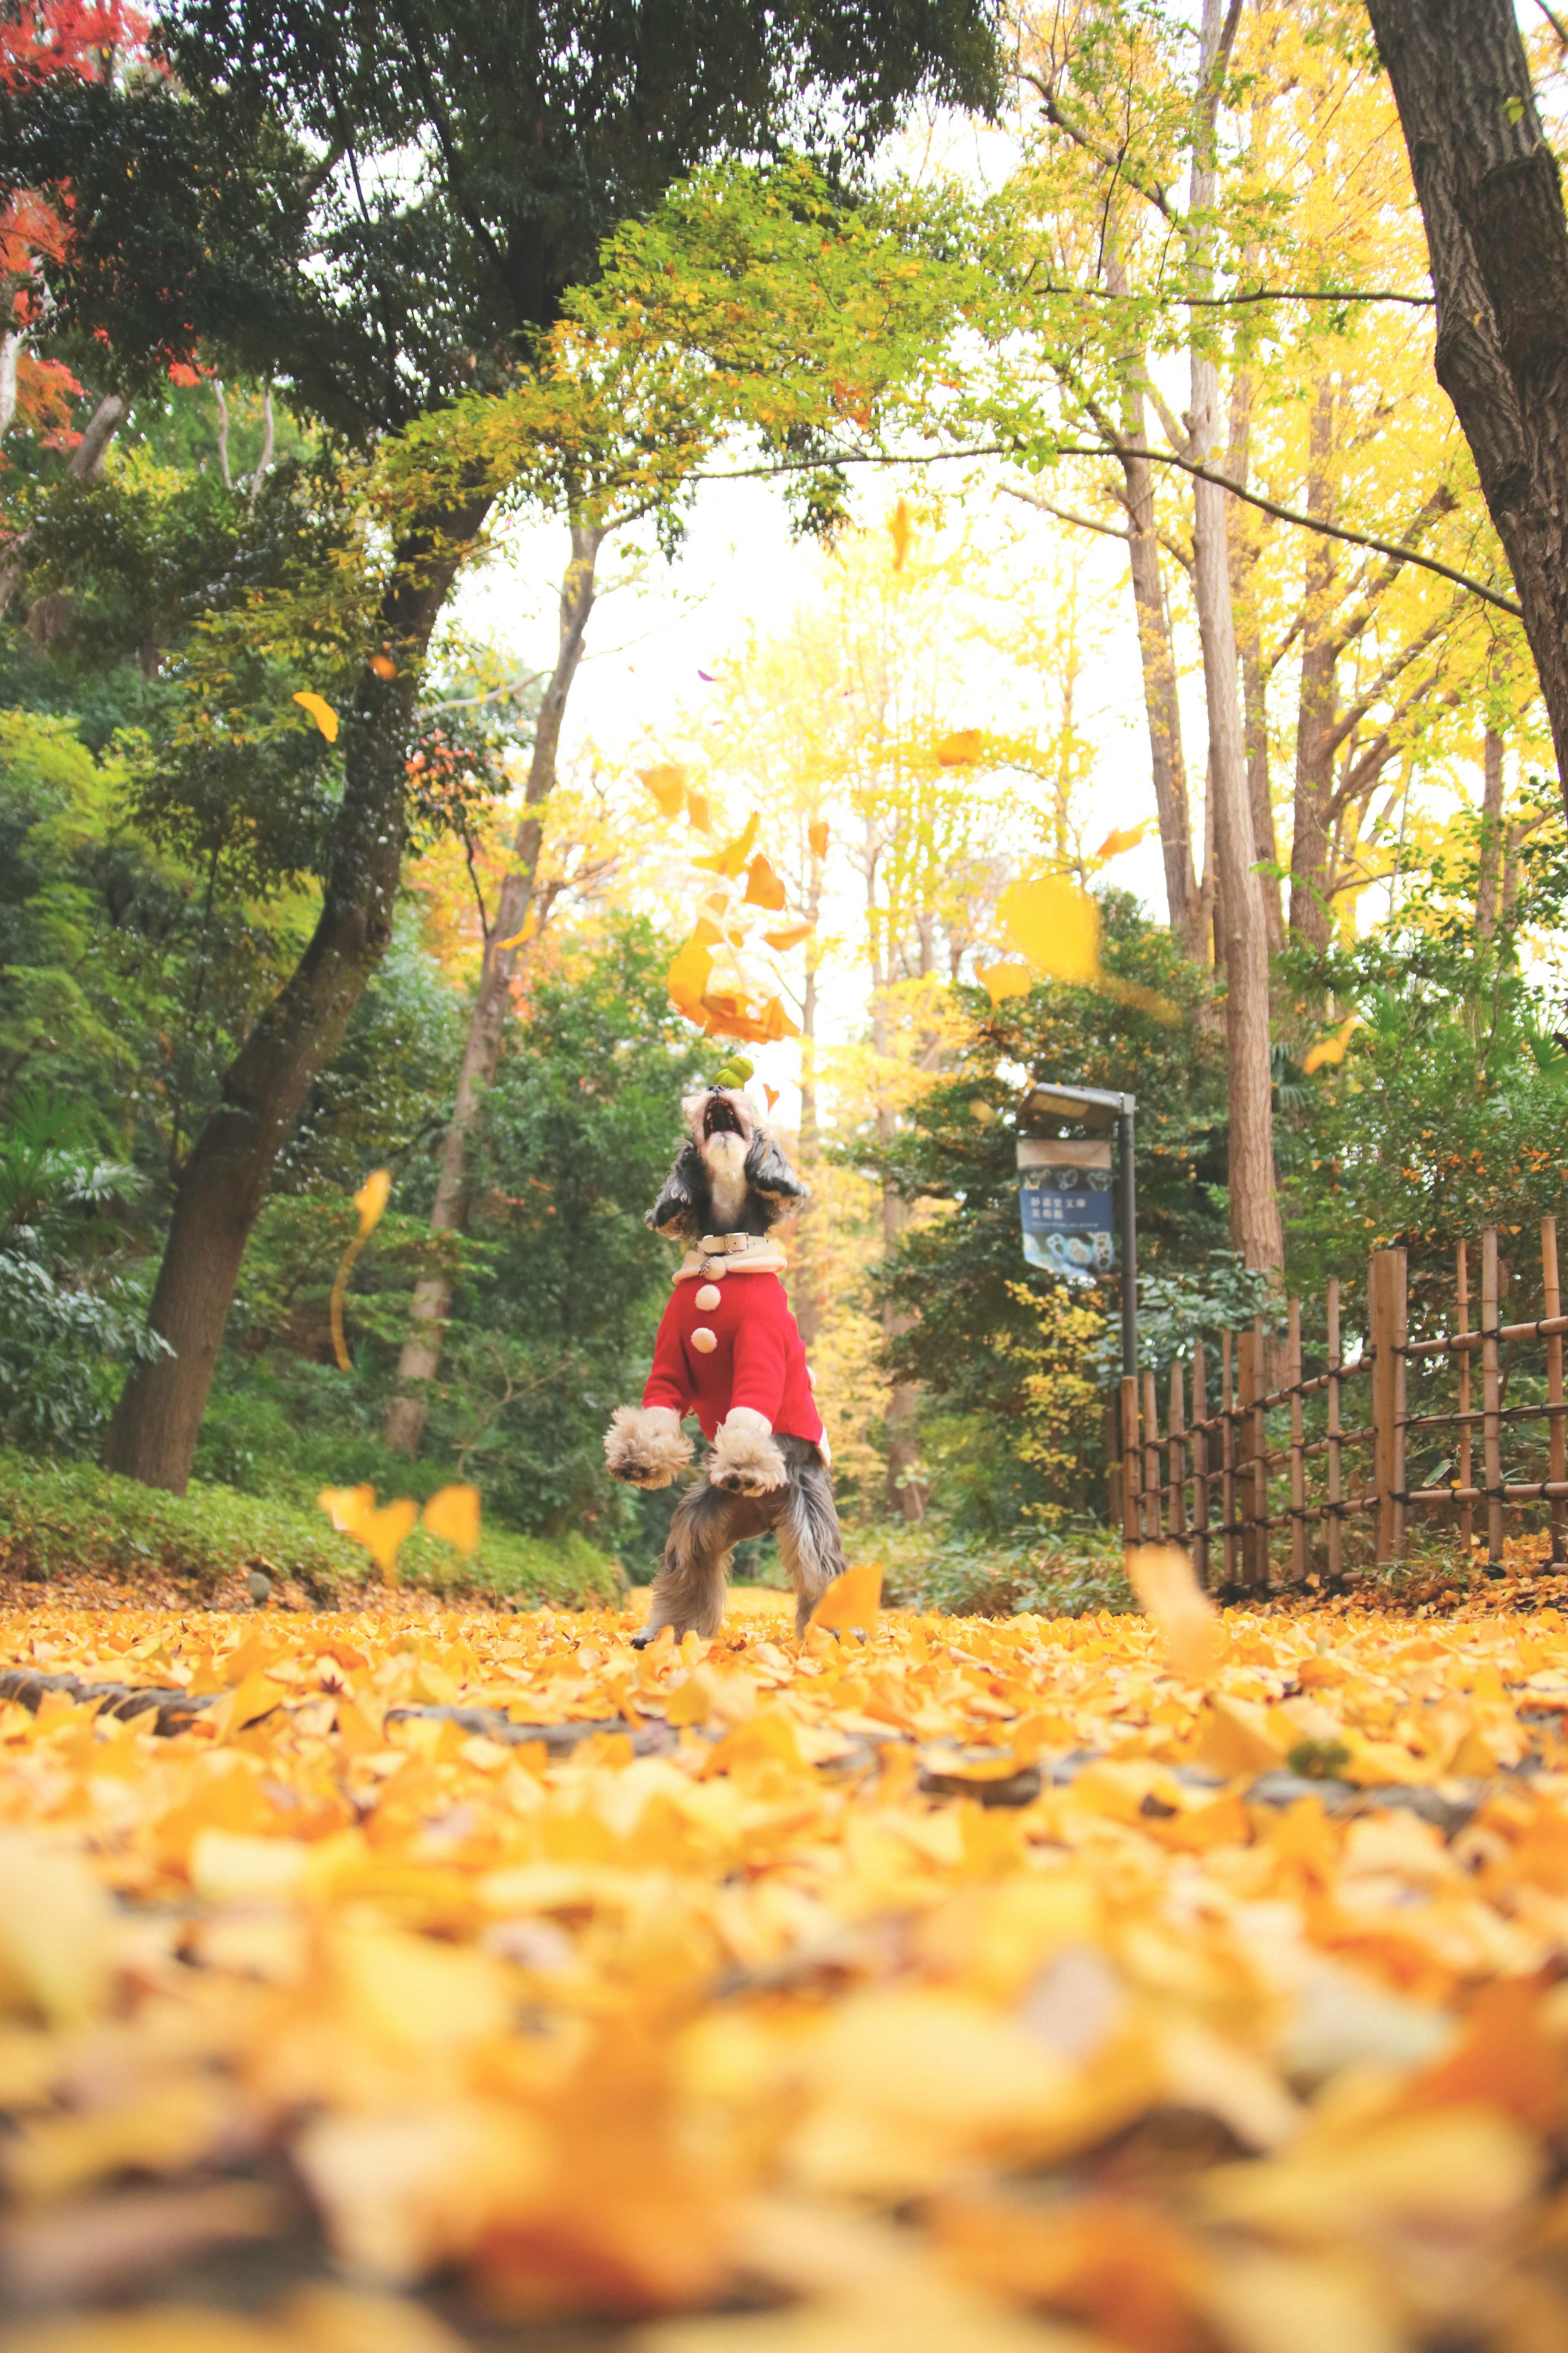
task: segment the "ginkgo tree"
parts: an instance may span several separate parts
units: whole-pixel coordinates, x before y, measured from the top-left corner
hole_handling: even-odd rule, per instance
[[[56,290],[54,330],[65,341],[104,335],[127,381],[203,346],[250,376],[289,375],[294,402],[359,444],[395,441],[468,387],[504,391],[559,316],[565,290],[593,274],[600,238],[704,158],[822,136],[860,153],[919,90],[984,105],[994,88],[992,30],[973,0],[922,0],[915,13],[845,6],[760,13],[736,0],[692,10],[621,5],[599,12],[586,38],[579,15],[441,0],[395,13],[290,0],[282,7],[181,6],[153,28],[153,49],[173,69],[113,86],[84,84],[36,61],[0,95],[10,185],[72,186],[74,238]],[[426,646],[500,485],[495,474],[459,466],[455,476],[408,476],[383,516],[391,563],[342,720],[345,769],[314,935],[293,976],[247,1041],[184,1168],[151,1314],[173,1349],[154,1380],[132,1375],[107,1449],[113,1467],[155,1484],[184,1488],[246,1240],[315,1074],[331,1060],[388,938],[402,861],[410,729]]]

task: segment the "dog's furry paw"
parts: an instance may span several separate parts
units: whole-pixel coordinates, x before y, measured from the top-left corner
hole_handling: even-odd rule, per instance
[[[612,1476],[647,1491],[668,1486],[690,1460],[694,1450],[672,1408],[621,1408],[615,1411],[604,1441],[606,1464]]]
[[[707,1467],[710,1483],[731,1493],[754,1495],[776,1490],[786,1483],[787,1465],[764,1417],[749,1409],[734,1408],[717,1432]]]

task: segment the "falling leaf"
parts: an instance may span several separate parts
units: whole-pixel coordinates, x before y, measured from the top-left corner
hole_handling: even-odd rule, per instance
[[[1302,1067],[1305,1073],[1310,1075],[1321,1067],[1337,1067],[1342,1062],[1352,1035],[1362,1018],[1359,1011],[1352,1011],[1331,1036],[1320,1041],[1308,1050],[1303,1060]]]
[[[710,805],[706,796],[695,791],[688,791],[686,804],[689,821],[694,828],[705,834],[710,834],[712,830]]]
[[[680,814],[687,792],[687,771],[682,765],[664,763],[640,771],[640,780],[652,795],[663,814],[671,819]]]
[[[1126,1556],[1126,1575],[1142,1609],[1158,1629],[1171,1663],[1180,1674],[1195,1679],[1207,1675],[1215,1657],[1217,1614],[1210,1598],[1199,1588],[1189,1555],[1178,1546],[1146,1545],[1131,1546]]]
[[[538,928],[537,915],[531,912],[521,929],[505,939],[493,943],[493,953],[499,955],[509,951],[527,942],[533,937]]]
[[[369,666],[375,676],[384,681],[390,681],[397,676],[398,670],[395,661],[388,655],[383,652],[379,652],[370,658]]]
[[[868,1635],[875,1632],[878,1622],[883,1571],[880,1563],[866,1563],[846,1569],[827,1588],[812,1613],[811,1625],[831,1630],[862,1630]]]
[[[317,1497],[318,1506],[328,1514],[333,1529],[353,1534],[374,1508],[376,1490],[374,1485],[363,1484],[350,1489],[323,1488]]]
[[[766,1099],[767,1110],[771,1114],[779,1099],[779,1090],[764,1081],[763,1085],[763,1092]]]
[[[808,846],[813,856],[818,860],[825,859],[827,853],[829,839],[829,828],[825,820],[816,820],[809,823],[807,831]]]
[[[709,856],[697,859],[692,861],[697,868],[710,871],[731,879],[738,878],[751,857],[760,823],[758,815],[753,813],[742,833],[721,849]]]
[[[1011,997],[1027,997],[1031,985],[1031,976],[1027,967],[1020,965],[999,964],[993,965],[977,967],[977,977],[986,989],[994,1007]]]
[[[786,902],[786,892],[784,885],[774,872],[765,856],[759,854],[751,862],[745,896],[746,902],[774,911],[783,909]]]
[[[410,1499],[399,1499],[366,1514],[350,1533],[372,1556],[386,1582],[395,1584],[396,1555],[419,1518],[418,1505]]]
[[[423,1526],[430,1533],[451,1545],[465,1556],[471,1556],[478,1546],[480,1530],[480,1493],[474,1485],[459,1483],[441,1487],[426,1504],[421,1515]]]
[[[802,922],[763,934],[764,943],[774,950],[784,952],[798,944],[812,934],[816,926],[808,922]]]
[[[983,730],[972,728],[952,733],[939,741],[936,746],[936,756],[940,765],[946,767],[972,765],[980,757],[984,744]]]
[[[666,978],[667,991],[680,1013],[705,1027],[703,998],[712,969],[713,958],[710,947],[694,937],[679,950],[668,969]]]
[[[912,539],[912,523],[907,501],[900,497],[889,520],[889,526],[892,547],[892,569],[895,574],[903,570]]]
[[[291,699],[313,718],[321,733],[329,744],[335,743],[339,731],[339,719],[336,712],[321,695],[310,691],[299,691]]]
[[[1060,877],[1046,877],[1033,881],[1015,883],[1003,892],[997,905],[997,920],[1005,937],[1034,968],[1056,979],[1071,982],[1091,982],[1099,973],[1100,911],[1092,899],[1078,886]]]
[[[1096,863],[1103,865],[1142,843],[1152,829],[1154,820],[1149,819],[1130,829],[1111,831],[1092,855]]]
[[[352,1198],[359,1214],[361,1237],[365,1238],[374,1230],[387,1205],[392,1186],[391,1173],[384,1168],[373,1172],[359,1191]]]

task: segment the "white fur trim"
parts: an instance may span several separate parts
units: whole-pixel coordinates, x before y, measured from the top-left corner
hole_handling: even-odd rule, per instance
[[[752,1494],[771,1492],[786,1484],[787,1465],[764,1418],[752,1409],[733,1408],[717,1433],[706,1468],[710,1483],[735,1493]]]
[[[667,1487],[691,1459],[693,1448],[681,1428],[680,1418],[672,1408],[658,1406],[650,1408],[621,1407],[615,1411],[604,1441],[606,1464],[612,1475],[642,1489]]]

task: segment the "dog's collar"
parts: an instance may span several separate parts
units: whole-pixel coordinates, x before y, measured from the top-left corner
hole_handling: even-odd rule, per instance
[[[677,1284],[690,1279],[721,1280],[729,1272],[784,1272],[788,1263],[783,1250],[767,1238],[741,1233],[702,1237],[700,1245],[690,1250],[671,1281]]]

